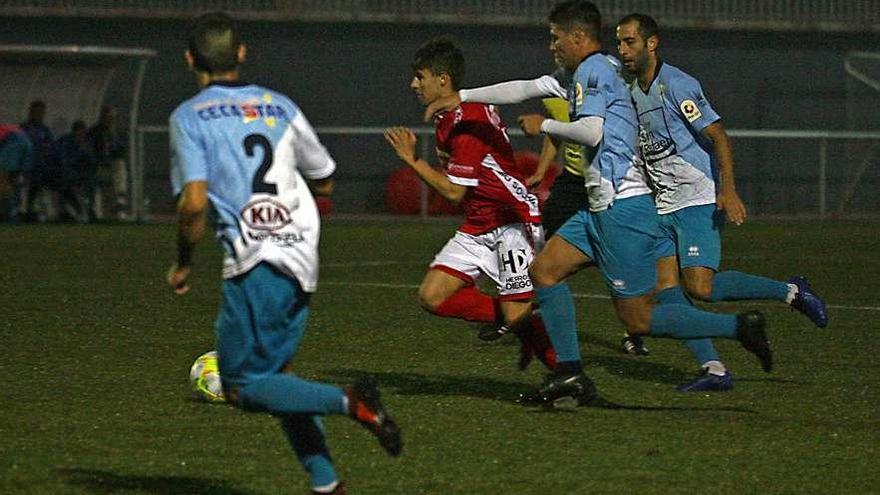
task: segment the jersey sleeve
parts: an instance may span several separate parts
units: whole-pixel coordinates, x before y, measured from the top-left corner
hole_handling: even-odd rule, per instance
[[[207,180],[208,175],[206,155],[204,143],[190,122],[182,117],[179,112],[175,112],[169,120],[170,149],[171,153],[171,175],[172,189],[174,196],[179,195],[187,183]]]
[[[467,130],[468,126],[465,122],[464,126],[460,124],[451,137],[449,148],[450,154],[446,167],[446,173],[448,178],[452,183],[464,186],[473,187],[478,185],[478,177],[481,163],[487,153],[487,146],[481,138],[475,133]]]
[[[574,87],[575,111],[577,117],[595,116],[605,118],[608,101],[611,97],[612,81],[607,80],[612,76],[611,71],[603,69],[596,57],[591,57],[582,63],[576,71],[572,83]]]
[[[678,77],[673,80],[668,93],[672,99],[671,103],[676,107],[678,112],[689,124],[698,133],[721,118],[714,110],[704,94],[701,86],[697,80],[691,77]]]
[[[320,141],[316,133],[304,115],[298,111],[291,123],[291,128],[294,134],[293,146],[298,170],[308,179],[317,180],[326,178],[333,174],[336,168],[336,163]]]

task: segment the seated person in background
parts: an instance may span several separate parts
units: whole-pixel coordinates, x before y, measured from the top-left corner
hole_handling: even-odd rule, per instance
[[[128,180],[126,159],[126,138],[117,129],[117,113],[115,108],[106,105],[101,108],[98,122],[87,131],[88,139],[94,149],[95,159],[95,168],[86,185],[86,193],[89,204],[89,217],[91,221],[105,217],[104,204],[113,204],[112,211],[118,220],[125,220],[127,216],[127,208]]]
[[[58,218],[62,221],[86,221],[86,212],[74,189],[76,185],[88,180],[88,176],[94,169],[95,160],[93,151],[86,137],[86,124],[79,119],[72,124],[71,132],[61,137],[52,143],[46,154],[44,166],[33,174],[31,189],[34,193],[29,194],[26,209],[28,219],[34,217],[33,202],[41,190],[45,188],[58,193],[59,197],[58,212]]]
[[[0,124],[0,221],[7,221],[12,219],[17,209],[17,204],[15,192],[16,184],[21,173],[29,170],[32,158],[32,146],[26,134],[15,124]]]
[[[30,141],[33,149],[31,167],[26,179],[27,192],[25,201],[26,221],[35,221],[36,219],[32,208],[41,187],[38,176],[43,174],[48,150],[54,139],[53,132],[45,125],[46,103],[41,100],[33,100],[30,105],[27,120],[20,125],[21,130],[26,134]]]

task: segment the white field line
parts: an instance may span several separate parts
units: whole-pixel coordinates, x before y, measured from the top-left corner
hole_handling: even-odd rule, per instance
[[[371,282],[349,282],[327,281],[319,281],[319,285],[368,287],[394,289],[405,289],[414,290],[419,288],[418,284],[402,284]],[[865,311],[880,311],[880,307],[870,306],[857,306],[828,304],[827,307],[833,309]],[[572,296],[577,299],[599,299],[608,300],[611,298],[607,295],[601,294],[573,293]],[[748,304],[767,305],[779,305],[779,302],[765,301],[752,301]],[[386,264],[399,264],[401,263],[389,262]]]

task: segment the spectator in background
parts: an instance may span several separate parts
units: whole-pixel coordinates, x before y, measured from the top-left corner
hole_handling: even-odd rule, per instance
[[[32,146],[27,136],[18,125],[11,124],[0,124],[0,221],[8,221],[14,219],[17,208],[15,189],[19,176],[30,169],[32,157]]]
[[[127,216],[127,189],[128,178],[126,160],[126,138],[118,131],[117,120],[117,113],[114,107],[105,105],[101,109],[98,122],[87,131],[88,139],[95,152],[95,163],[93,168],[87,176],[85,187],[89,207],[88,214],[91,221],[107,216],[101,211],[108,209],[104,206],[112,201],[113,207],[112,213],[120,220],[125,220]]]
[[[21,130],[26,134],[32,146],[32,155],[31,168],[27,176],[27,192],[25,202],[25,218],[29,221],[35,221],[33,206],[41,187],[41,176],[45,175],[46,157],[50,146],[54,140],[53,134],[44,122],[46,111],[46,103],[41,100],[35,100],[30,103],[27,120],[20,125]]]
[[[44,187],[59,194],[58,217],[60,221],[86,221],[87,213],[75,191],[75,186],[79,183],[83,183],[95,169],[95,160],[94,151],[87,138],[87,126],[81,119],[73,123],[71,131],[52,143],[46,153],[44,166],[33,173],[26,206],[26,217],[30,219],[35,217],[33,207],[35,198]]]

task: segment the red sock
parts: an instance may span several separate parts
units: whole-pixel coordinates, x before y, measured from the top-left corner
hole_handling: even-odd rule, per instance
[[[520,338],[524,346],[529,346],[535,355],[548,369],[553,370],[556,368],[557,360],[557,356],[547,333],[543,320],[536,314],[531,314],[528,320],[528,328],[525,333],[525,335]]]
[[[471,321],[493,323],[499,320],[500,310],[497,300],[480,292],[475,286],[469,286],[459,290],[447,298],[435,309],[434,314],[439,316],[459,318]]]

